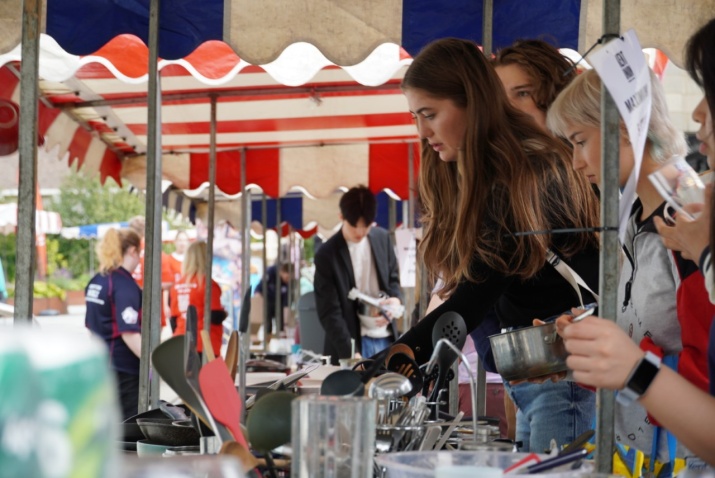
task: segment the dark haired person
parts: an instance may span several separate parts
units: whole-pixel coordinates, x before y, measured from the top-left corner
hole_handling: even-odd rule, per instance
[[[376,297],[381,293],[387,295],[382,303],[400,305],[402,300],[396,256],[387,231],[373,225],[376,215],[376,200],[372,192],[364,186],[350,188],[342,197],[339,204],[342,228],[319,248],[314,258],[315,266],[314,289],[318,315],[325,331],[325,354],[330,355],[332,364],[339,364],[339,359],[351,358],[351,339],[355,341],[355,349],[358,357],[369,357],[389,346],[396,338],[395,317],[364,314],[357,301],[348,299],[348,293],[353,287],[368,295]]]
[[[289,284],[292,272],[292,265],[289,263],[282,263],[279,271],[276,265],[271,266],[266,269],[266,281],[267,293],[264,295],[263,286],[263,280],[259,281],[254,290],[254,296],[259,296],[268,301],[268,330],[263,331],[267,338],[273,333],[273,322],[275,321],[277,327],[285,323],[285,319],[284,308],[289,306],[288,293]],[[276,275],[278,274],[280,278],[281,311],[277,314],[276,311]]]

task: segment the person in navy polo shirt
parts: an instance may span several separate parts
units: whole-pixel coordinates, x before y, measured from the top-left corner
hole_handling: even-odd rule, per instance
[[[129,229],[110,229],[96,247],[100,265],[100,272],[93,277],[85,289],[86,307],[85,326],[105,341],[108,347],[112,369],[116,372],[119,391],[119,398],[124,420],[138,414],[139,372],[139,358],[141,354],[141,326],[142,292],[130,273],[139,265],[141,240],[137,233]]]

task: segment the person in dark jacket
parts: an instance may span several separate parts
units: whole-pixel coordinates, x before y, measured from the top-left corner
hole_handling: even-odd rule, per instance
[[[354,340],[355,358],[369,357],[389,346],[397,337],[395,318],[388,312],[383,315],[376,315],[363,308],[359,302],[348,298],[349,291],[354,288],[372,297],[382,296],[382,303],[387,306],[401,305],[402,297],[400,286],[397,259],[387,231],[373,224],[376,214],[376,200],[371,191],[362,185],[351,189],[343,195],[340,201],[340,217],[343,222],[341,230],[323,244],[316,253],[314,287],[318,315],[326,332],[325,345],[325,354],[330,355],[332,364],[339,364],[339,359],[351,358],[352,345]]]
[[[266,281],[267,295],[263,291],[263,281],[258,282],[253,295],[262,297],[267,301],[268,309],[268,327],[265,333],[269,335],[273,333],[273,321],[275,320],[276,326],[281,328],[285,324],[284,319],[284,308],[290,306],[288,298],[288,286],[291,276],[292,268],[290,263],[283,263],[280,267],[280,300],[281,308],[280,315],[276,314],[276,276],[278,268],[276,265],[271,266],[266,269]]]

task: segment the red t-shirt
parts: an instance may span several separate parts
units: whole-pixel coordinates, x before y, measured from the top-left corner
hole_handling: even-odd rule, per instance
[[[189,279],[182,278],[170,288],[171,315],[177,318],[177,325],[174,335],[183,335],[186,331],[186,312],[190,304],[196,307],[198,320],[197,323],[198,331],[203,330],[204,326],[205,280],[194,277]],[[210,324],[210,330],[211,344],[216,356],[220,353],[223,331],[223,326]],[[220,302],[221,292],[219,285],[212,280],[211,311],[220,311],[224,310]],[[200,352],[204,349],[200,335],[197,337],[197,351]]]
[[[178,259],[172,255],[166,255],[169,270],[171,273],[173,278],[172,282],[177,283],[180,281],[182,273],[182,261]]]
[[[171,256],[163,252],[161,254],[161,275],[162,289],[168,287],[175,282],[174,277],[171,271],[168,258]],[[142,239],[139,264],[132,273],[132,276],[139,286],[139,287],[143,289],[143,282],[145,274],[144,263],[144,242]],[[166,326],[166,319],[164,311],[163,296],[162,293],[161,320],[161,326],[162,328]]]

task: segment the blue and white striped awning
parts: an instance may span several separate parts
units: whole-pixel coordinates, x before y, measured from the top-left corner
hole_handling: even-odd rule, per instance
[[[107,231],[112,228],[117,229],[128,227],[128,222],[117,222],[113,223],[92,224],[73,227],[63,227],[60,233],[62,237],[70,239],[87,239],[102,238]]]

